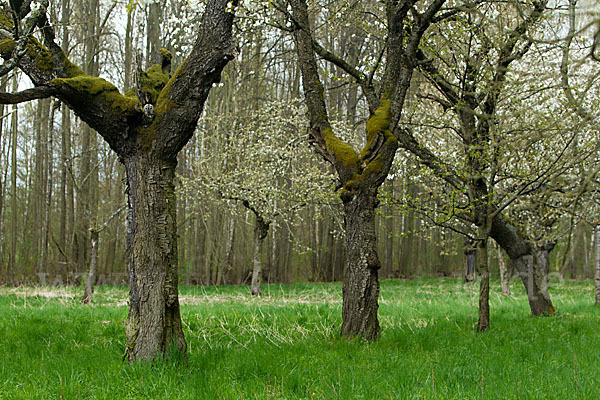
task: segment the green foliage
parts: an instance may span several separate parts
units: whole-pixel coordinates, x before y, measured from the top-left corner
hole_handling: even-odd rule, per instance
[[[95,306],[81,305],[78,297],[71,297],[78,289],[48,291],[59,297],[32,296],[33,288],[0,289],[0,354],[4,355],[0,368],[0,399],[43,398],[214,399],[222,398],[333,399],[470,399],[483,397],[487,399],[588,399],[598,397],[600,380],[595,372],[600,351],[597,345],[597,321],[600,311],[594,304],[589,282],[552,283],[551,292],[562,314],[556,317],[530,318],[522,284],[513,283],[514,298],[500,296],[499,282],[492,282],[492,330],[484,334],[475,334],[477,285],[464,285],[457,279],[424,278],[411,281],[382,281],[380,313],[383,332],[380,341],[370,344],[339,339],[341,293],[340,284],[265,285],[263,298],[249,298],[246,287],[182,287],[182,309],[189,349],[189,368],[183,368],[175,362],[165,362],[153,366],[122,363],[127,288],[98,287]]]

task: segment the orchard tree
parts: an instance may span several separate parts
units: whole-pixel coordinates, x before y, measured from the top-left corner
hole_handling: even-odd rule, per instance
[[[303,206],[334,200],[327,198],[332,188],[333,178],[306,145],[307,140],[303,106],[287,102],[272,102],[261,105],[259,109],[243,110],[202,117],[201,128],[211,139],[206,150],[207,155],[193,163],[191,177],[182,179],[185,192],[189,197],[211,193],[230,209],[237,202],[254,215],[254,225],[253,262],[251,288],[251,295],[261,295],[262,267],[261,259],[263,244],[271,226],[278,220],[286,222],[294,218]]]
[[[286,3],[274,1],[275,6],[287,18],[288,26],[283,27],[291,32],[294,38],[310,122],[310,134],[312,143],[325,159],[334,166],[339,180],[340,196],[343,203],[345,228],[345,257],[343,291],[342,326],[341,333],[347,337],[359,336],[369,340],[377,339],[381,333],[377,315],[380,286],[378,272],[381,266],[377,252],[375,228],[375,211],[379,202],[377,196],[380,187],[387,177],[398,147],[399,123],[414,71],[418,63],[419,43],[446,0],[434,0],[428,3],[415,0],[378,2],[376,6],[369,2],[341,3],[343,11],[360,18],[371,17],[384,36],[385,44],[379,58],[371,64],[353,65],[340,56],[329,51],[318,42],[315,32],[315,21],[311,22],[306,0],[291,0]],[[333,129],[329,119],[324,90],[319,73],[317,55],[334,64],[347,74],[359,85],[368,104],[369,113],[364,138],[364,146],[360,152],[339,137]],[[318,17],[319,6],[317,2],[315,9]]]
[[[451,114],[443,125],[450,127],[445,132],[456,132],[463,155],[460,170],[444,162],[439,152],[432,152],[422,145],[407,127],[402,146],[417,155],[423,163],[429,166],[458,193],[465,193],[465,206],[461,212],[463,219],[476,226],[477,270],[480,276],[479,320],[478,331],[489,329],[489,293],[488,238],[492,237],[508,254],[514,267],[518,270],[525,286],[532,314],[553,314],[555,310],[544,284],[542,275],[535,262],[536,258],[535,248],[529,238],[521,233],[503,212],[515,199],[540,185],[548,171],[531,175],[514,187],[508,196],[502,197],[496,193],[503,157],[509,151],[510,141],[503,138],[499,128],[504,122],[501,107],[509,76],[514,64],[525,56],[533,44],[532,36],[545,10],[547,0],[531,2],[527,8],[520,6],[516,9],[502,4],[483,4],[477,8],[470,9],[444,26],[439,25],[422,52],[418,52],[420,70],[436,91],[425,91],[425,97],[437,104],[442,112],[448,110]],[[428,137],[432,130],[427,127],[419,129]],[[460,33],[451,38],[446,38],[445,31]],[[436,41],[445,45],[435,47]]]
[[[35,87],[19,92],[1,94],[0,103],[15,103],[54,96],[67,105],[84,121],[99,133],[117,154],[126,169],[130,227],[130,291],[126,355],[129,360],[151,360],[174,351],[186,354],[187,347],[182,328],[178,295],[176,211],[174,181],[178,153],[193,135],[205,101],[212,86],[220,80],[221,72],[235,54],[232,32],[233,15],[231,9],[238,1],[208,0],[192,50],[181,66],[171,75],[169,53],[163,50],[163,64],[152,66],[138,76],[136,89],[123,96],[113,84],[101,78],[88,75],[70,61],[55,41],[54,30],[46,17],[45,10],[38,1],[26,1],[19,10],[13,10],[5,3],[0,11],[0,52],[5,61],[2,70],[17,66],[29,76]],[[41,31],[43,43],[30,35],[27,23],[32,14],[37,15],[36,25]]]

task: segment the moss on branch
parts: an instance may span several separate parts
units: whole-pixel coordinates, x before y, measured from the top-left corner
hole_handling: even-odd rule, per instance
[[[370,117],[367,122],[366,130],[367,142],[357,161],[360,167],[350,180],[345,183],[340,194],[340,196],[344,202],[351,200],[356,192],[366,189],[365,185],[367,181],[371,181],[371,177],[380,175],[389,163],[382,158],[388,153],[390,148],[396,149],[397,145],[397,140],[389,128],[391,123],[390,114],[391,102],[388,100],[382,100],[380,107]],[[393,153],[389,156],[393,157]]]
[[[101,102],[109,108],[117,112],[125,113],[134,111],[137,104],[138,100],[134,98],[123,96],[115,86],[102,78],[94,77],[85,74],[81,74],[70,78],[60,78],[52,80],[51,84],[59,87],[68,88],[83,95],[88,95]]]

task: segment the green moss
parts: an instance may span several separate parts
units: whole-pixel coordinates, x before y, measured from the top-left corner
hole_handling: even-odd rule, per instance
[[[170,93],[172,89],[172,84],[179,78],[183,71],[185,67],[185,63],[178,68],[170,79],[166,83],[160,92],[156,104],[155,108],[156,120],[160,116],[166,113],[172,109],[176,105],[170,98]]]
[[[162,58],[168,61],[170,61],[172,60],[172,56],[171,52],[170,52],[165,48],[160,48],[159,50]]]
[[[163,73],[161,65],[156,64],[152,66],[145,71],[140,78],[141,89],[146,93],[150,95],[152,105],[153,104],[157,104],[158,98],[161,91],[166,85],[169,80],[169,75]]]
[[[357,168],[359,164],[359,158],[352,146],[345,143],[334,134],[331,128],[326,128],[323,132],[323,136],[325,140],[328,151],[334,155],[336,160],[336,164],[340,163],[342,167],[346,169]]]
[[[134,110],[137,103],[137,99],[123,96],[113,84],[103,79],[83,74],[70,78],[62,78],[54,79],[51,83],[58,86],[67,86],[78,92],[87,93],[92,96],[97,98],[111,108],[118,112],[129,112]]]
[[[380,107],[375,112],[368,120],[366,130],[367,138],[367,142],[357,161],[362,170],[358,169],[359,172],[354,175],[344,186],[339,194],[343,201],[350,201],[355,193],[362,189],[367,179],[372,176],[381,173],[387,164],[381,160],[381,153],[371,160],[368,160],[376,145],[376,141],[383,135],[383,140],[382,147],[390,147],[397,146],[397,140],[390,129],[390,114],[391,102],[388,100],[382,100]]]
[[[4,9],[0,7],[0,26],[4,27],[5,28],[11,29],[14,27],[14,23],[13,19]]]
[[[72,78],[83,75],[85,75],[85,74],[80,68],[65,57],[64,61],[65,71],[66,76]]]
[[[31,59],[35,60],[36,65],[40,70],[45,71],[52,70],[54,66],[54,62],[50,53],[45,46],[44,46],[35,38],[31,37],[26,46],[26,53]],[[11,39],[2,39],[0,42],[0,54],[11,54],[15,49],[16,42]]]
[[[15,43],[13,40],[7,39],[4,39],[0,40],[0,53],[3,54],[11,54],[15,47]]]
[[[38,40],[32,37],[29,41],[27,48],[27,52],[35,61],[38,68],[43,71],[48,71],[54,69],[54,61],[50,53],[46,47],[41,44]]]
[[[367,122],[367,140],[371,140],[375,138],[379,132],[388,129],[390,125],[390,117],[391,101],[386,99],[382,100],[380,105],[373,115],[371,115]]]
[[[389,131],[390,123],[390,116],[391,100],[384,99],[374,114],[369,117],[366,128],[367,140],[365,147],[361,153],[360,158],[364,160],[364,159],[368,158],[380,133],[383,132],[388,140],[386,131]]]

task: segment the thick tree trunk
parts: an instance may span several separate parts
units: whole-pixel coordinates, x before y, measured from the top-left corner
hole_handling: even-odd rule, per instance
[[[84,295],[82,301],[84,303],[91,303],[93,300],[93,290],[96,278],[97,263],[98,257],[98,248],[99,232],[95,229],[91,229],[91,249],[90,262],[88,274],[87,278],[86,278]]]
[[[502,248],[497,244],[496,245],[498,262],[499,266],[501,282],[502,294],[507,296],[511,296],[510,283],[510,276],[507,265]]]
[[[595,288],[595,304],[600,306],[600,224],[596,224],[594,227],[594,247],[595,251],[594,264],[595,272],[594,276]]]
[[[501,215],[498,215],[492,222],[491,236],[507,253],[510,259],[511,269],[516,268],[522,280],[526,290],[531,311],[534,316],[549,314],[554,314],[556,311],[548,295],[542,291],[543,281],[542,276],[536,264],[535,251],[532,244],[523,237],[512,224]]]
[[[253,268],[251,286],[251,293],[253,296],[257,296],[261,294],[262,273],[262,265],[261,261],[263,242],[268,233],[269,223],[266,223],[262,217],[256,216],[254,235],[254,245]]]
[[[360,192],[344,203],[345,237],[345,263],[343,287],[342,335],[348,337],[360,336],[368,340],[376,340],[380,334],[380,328],[377,316],[378,308],[378,297],[380,288],[378,274],[380,263],[377,253],[377,247],[375,229],[375,211],[377,204],[376,194]]]
[[[148,153],[141,149],[137,154],[131,155],[123,160],[127,173],[128,191],[131,216],[130,221],[131,225],[130,304],[127,328],[127,345],[126,354],[129,360],[153,360],[160,356],[175,352],[181,353],[185,356],[187,347],[182,328],[178,295],[177,241],[176,208],[174,182],[176,159],[166,160],[157,159],[152,152]]]

